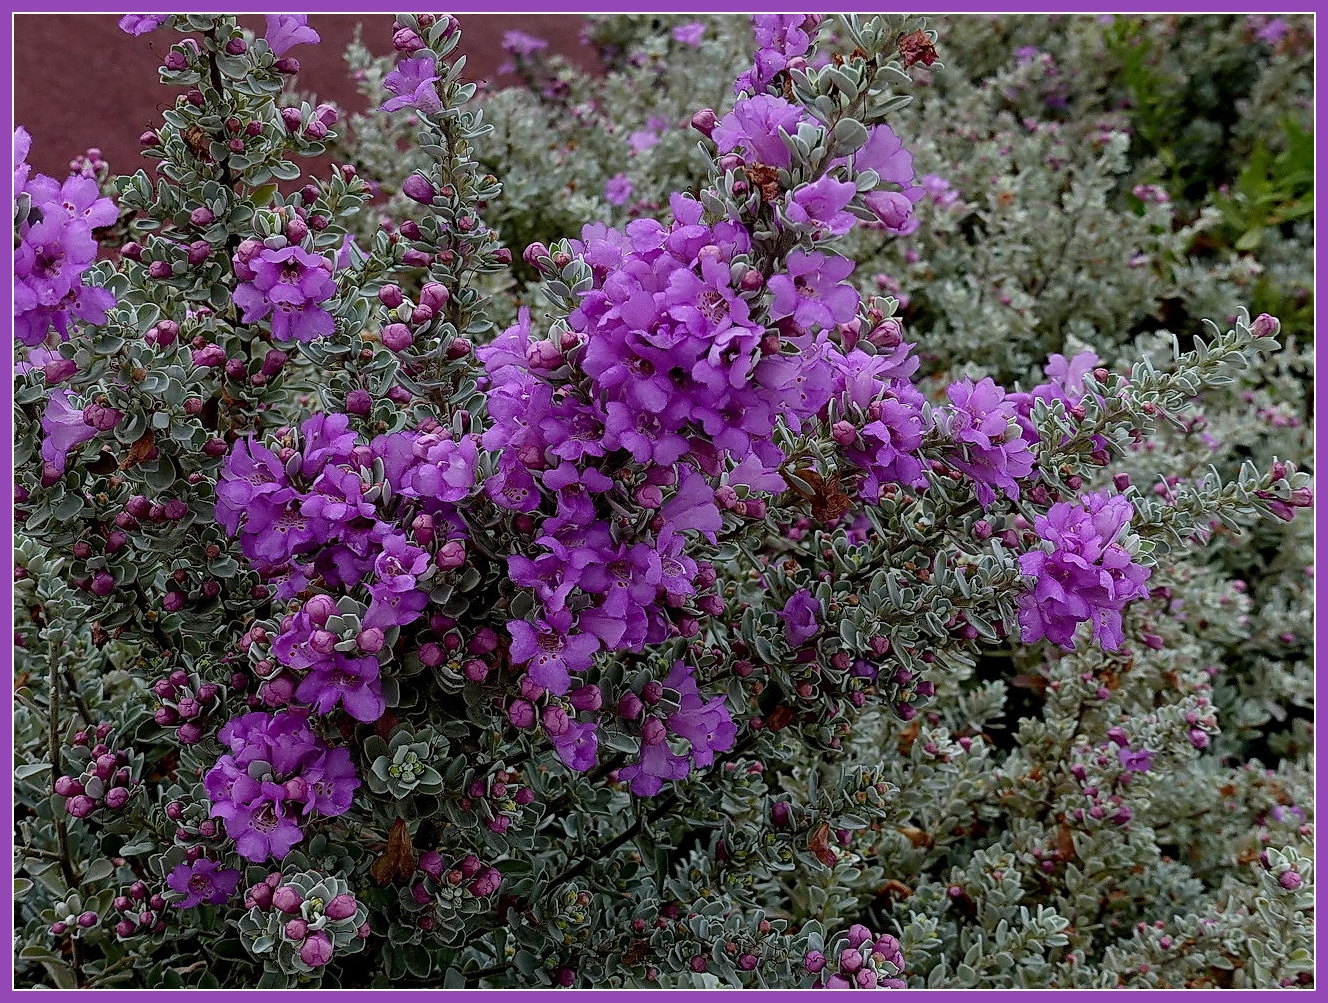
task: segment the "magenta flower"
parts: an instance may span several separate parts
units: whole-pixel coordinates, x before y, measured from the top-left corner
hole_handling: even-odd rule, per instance
[[[1019,620],[1025,644],[1045,639],[1071,651],[1076,627],[1083,622],[1091,622],[1095,638],[1105,650],[1117,650],[1123,642],[1121,611],[1128,602],[1148,596],[1145,584],[1152,570],[1134,562],[1132,555],[1116,540],[1126,531],[1135,509],[1125,498],[1101,493],[1082,496],[1079,504],[1060,502],[1035,519],[1034,529],[1045,547],[1019,556],[1021,572],[1035,580],[1032,589],[1019,597]]]
[[[60,475],[64,473],[69,452],[83,443],[95,438],[98,434],[97,430],[84,422],[82,410],[74,408],[69,402],[74,396],[69,390],[57,390],[49,396],[41,422],[44,437],[41,448],[41,457],[48,470]]]
[[[656,718],[647,718],[642,727],[642,737],[638,761],[623,767],[618,771],[620,780],[629,783],[629,789],[638,796],[655,796],[661,789],[665,780],[683,779],[690,773],[691,765],[687,757],[674,754],[668,744],[665,726]]]
[[[265,17],[267,25],[265,40],[273,54],[280,57],[297,44],[318,44],[321,40],[320,34],[308,26],[308,16],[304,14],[267,14]]]
[[[820,632],[819,618],[822,610],[821,604],[814,598],[809,590],[804,588],[797,591],[788,599],[782,610],[777,611],[777,615],[784,620],[784,637],[791,647],[797,647],[814,637]]]
[[[598,740],[596,723],[592,722],[570,723],[564,732],[550,738],[560,759],[569,769],[584,773],[593,768],[597,763]]]
[[[434,85],[440,80],[435,59],[429,55],[420,55],[398,62],[395,69],[387,74],[383,85],[396,96],[387,100],[381,107],[382,111],[392,112],[409,107],[427,114],[436,114],[442,110],[441,100]]]
[[[174,15],[168,14],[125,14],[120,19],[118,25],[121,30],[133,36],[140,36],[155,31]]]
[[[1035,466],[1035,454],[1020,433],[1015,406],[989,377],[975,384],[970,379],[952,383],[947,392],[952,405],[944,419],[957,451],[948,459],[952,465],[973,479],[976,496],[984,508],[989,508],[996,498],[993,488],[1001,489],[1012,500],[1020,497],[1018,480],[1028,477]]]
[[[624,205],[632,196],[635,187],[625,174],[619,173],[608,180],[605,185],[605,199],[611,204],[617,206]]]
[[[720,153],[741,152],[749,162],[757,162],[774,167],[788,167],[791,163],[791,154],[778,134],[780,130],[790,134],[795,133],[804,116],[801,109],[782,98],[771,95],[761,94],[737,100],[731,111],[720,120],[712,135]]]
[[[550,611],[533,623],[522,620],[509,621],[507,627],[511,637],[510,654],[515,663],[527,666],[527,673],[533,681],[556,695],[563,695],[571,688],[571,675],[589,669],[600,646],[597,638],[589,633],[573,632],[571,614],[564,611]]]
[[[700,47],[705,34],[705,26],[703,22],[695,21],[676,26],[672,30],[671,36],[677,42],[694,47]]]
[[[707,700],[702,696],[694,676],[694,669],[679,660],[673,666],[663,685],[680,693],[679,709],[667,718],[667,727],[671,733],[686,739],[690,743],[692,760],[696,766],[709,766],[714,762],[714,752],[732,750],[737,736],[737,727],[727,706],[726,698],[722,694]]]
[[[235,892],[241,875],[239,870],[230,868],[221,869],[216,861],[206,858],[201,858],[191,863],[183,863],[174,868],[166,878],[166,884],[173,890],[186,896],[180,901],[173,903],[176,908],[185,909],[194,907],[200,904],[221,905],[226,903]]]
[[[334,317],[319,305],[336,294],[331,265],[325,258],[292,245],[276,250],[259,246],[255,249],[247,249],[242,245],[234,258],[236,273],[242,280],[235,290],[234,301],[243,311],[242,321],[247,324],[272,316],[271,329],[275,340],[308,342],[331,334],[335,329]]]
[[[500,45],[504,50],[513,55],[528,58],[536,53],[547,49],[549,44],[547,40],[519,30],[511,30],[504,32]]]
[[[809,332],[816,328],[829,329],[851,320],[861,299],[853,286],[841,283],[854,269],[854,263],[846,258],[796,250],[787,257],[787,272],[770,277],[769,287],[774,296],[770,309],[771,320],[790,317],[801,330]]]
[[[784,215],[791,222],[811,227],[818,236],[830,235],[837,236],[849,232],[857,219],[845,209],[852,200],[857,191],[855,183],[838,181],[828,176],[824,176],[814,182],[786,195]]]

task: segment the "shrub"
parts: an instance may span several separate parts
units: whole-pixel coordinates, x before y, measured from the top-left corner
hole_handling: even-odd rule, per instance
[[[226,15],[125,15],[128,34],[173,33],[160,76],[179,95],[141,142],[152,169],[118,177],[91,158],[64,182],[33,174],[16,133],[16,739],[18,976],[23,985],[181,987],[595,986],[952,987],[1279,986],[1312,982],[1309,581],[1309,406],[1308,33],[1302,20],[862,17],[591,18],[586,26],[606,73],[581,77],[531,35],[504,39],[523,86],[484,93],[464,78],[454,17],[398,14],[389,59],[347,52],[376,110],[356,116],[294,90],[295,47],[320,41],[304,15],[270,15],[260,38]],[[299,159],[332,154],[332,170],[307,178]]]

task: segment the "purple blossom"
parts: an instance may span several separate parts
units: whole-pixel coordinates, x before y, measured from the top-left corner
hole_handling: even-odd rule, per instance
[[[264,16],[267,24],[265,39],[272,53],[280,57],[297,44],[318,44],[321,40],[320,34],[308,26],[308,16],[304,14],[268,14]]]
[[[822,606],[812,595],[809,589],[803,588],[794,593],[786,602],[782,610],[777,611],[777,615],[784,620],[784,636],[790,646],[797,647],[814,637],[821,631],[819,618],[822,612]]]
[[[690,773],[691,765],[687,757],[676,755],[668,745],[666,727],[658,719],[652,717],[644,721],[638,761],[623,767],[617,772],[622,781],[629,783],[629,789],[638,796],[655,796],[661,789],[665,780],[683,779]]]
[[[774,167],[789,167],[792,161],[791,153],[779,135],[780,130],[791,135],[795,133],[804,116],[803,110],[778,96],[759,94],[751,97],[740,98],[729,113],[722,118],[713,131],[712,137],[720,153],[739,152],[750,162],[757,162]]]
[[[359,783],[348,750],[329,747],[311,731],[304,715],[287,712],[273,714],[254,712],[230,720],[218,733],[218,740],[229,749],[204,777],[204,785],[212,805],[210,815],[223,819],[227,836],[236,841],[236,853],[254,862],[283,858],[304,835],[297,819],[315,812],[333,817],[348,810]]]
[[[990,508],[995,499],[994,487],[1003,490],[1010,499],[1018,499],[1020,495],[1018,481],[1031,475],[1035,462],[1035,456],[1028,442],[1022,437],[1014,404],[1008,400],[1005,392],[988,377],[976,384],[966,379],[951,384],[947,391],[951,406],[944,419],[957,451],[948,459],[952,465],[974,480],[976,497],[984,508]]]
[[[510,30],[503,33],[500,46],[507,52],[515,56],[528,58],[539,52],[547,49],[549,44],[547,40],[520,30]]]
[[[387,100],[381,107],[382,111],[392,112],[408,107],[427,114],[438,114],[442,109],[441,100],[434,85],[440,80],[435,59],[430,55],[421,55],[399,61],[394,69],[384,77],[384,86],[396,96]]]
[[[74,398],[69,390],[55,390],[48,398],[41,424],[44,437],[41,448],[41,457],[48,470],[58,476],[65,472],[68,453],[78,446],[96,437],[99,433],[83,420],[83,410],[74,408],[69,402]]]
[[[30,170],[22,160],[30,147],[30,138],[21,130],[15,133],[15,195],[20,194],[19,181],[33,206],[28,219],[19,222],[14,253],[14,305],[15,337],[29,347],[43,343],[53,325],[62,339],[68,337],[72,318],[95,324],[105,323],[108,310],[116,304],[110,291],[82,283],[82,277],[97,257],[97,244],[92,230],[115,223],[119,213],[111,199],[101,197],[95,180],[77,174],[60,183],[44,175],[30,176]]]
[[[677,691],[680,695],[679,709],[667,718],[667,727],[671,733],[686,739],[690,745],[693,764],[699,767],[709,766],[714,762],[714,752],[732,750],[737,736],[737,727],[727,706],[726,698],[721,694],[707,701],[701,694],[694,676],[694,669],[679,660],[674,664],[663,685]]]
[[[192,908],[200,904],[221,905],[226,903],[236,891],[241,875],[239,870],[231,868],[220,868],[217,861],[206,858],[201,858],[191,863],[183,863],[175,867],[166,878],[166,883],[171,889],[184,895],[182,900],[174,903],[174,907],[182,909]]]
[[[788,194],[784,210],[785,217],[791,222],[808,226],[819,236],[829,235],[838,236],[848,232],[857,219],[845,209],[858,191],[854,183],[837,181],[827,175]]]
[[[675,26],[670,34],[675,41],[694,47],[700,47],[705,34],[705,26],[703,22],[695,21]]]
[[[611,204],[617,206],[624,205],[632,196],[635,187],[625,174],[619,173],[608,180],[605,185],[605,198]]]
[[[1024,643],[1034,643],[1044,638],[1070,651],[1075,630],[1079,622],[1091,622],[1097,642],[1106,650],[1117,650],[1123,641],[1121,611],[1129,601],[1146,597],[1151,569],[1135,563],[1130,552],[1116,540],[1126,531],[1135,509],[1124,497],[1100,493],[1082,496],[1079,504],[1060,502],[1035,519],[1034,530],[1047,547],[1019,556],[1021,572],[1034,579],[1034,586],[1019,597],[1019,617]]]
[[[158,29],[174,15],[168,14],[124,14],[119,21],[119,28],[126,33],[135,36],[139,36],[149,33]]]
[[[334,317],[319,305],[336,294],[330,261],[294,245],[275,250],[259,245],[247,248],[243,242],[234,259],[236,274],[241,280],[234,293],[234,301],[243,311],[242,322],[250,324],[272,316],[271,328],[275,340],[308,342],[332,334],[335,329]]]
[[[737,78],[734,88],[735,94],[763,91],[780,72],[788,67],[790,60],[807,55],[822,14],[759,14],[751,16],[757,48],[754,58],[754,67]]]
[[[1127,746],[1122,746],[1117,753],[1117,759],[1121,766],[1128,772],[1147,772],[1152,769],[1154,752],[1144,749],[1132,749]]]
[[[583,672],[590,667],[600,646],[597,638],[589,633],[573,632],[572,615],[564,611],[550,611],[533,623],[522,620],[510,621],[507,626],[511,639],[510,654],[515,663],[527,666],[527,673],[533,681],[556,695],[565,694],[571,687],[571,674]]]
[[[816,252],[794,250],[787,257],[786,272],[770,277],[769,287],[774,296],[769,310],[772,321],[790,317],[800,330],[810,331],[816,328],[829,329],[851,320],[861,299],[854,287],[841,283],[854,269],[854,263],[848,259]]]
[[[557,754],[562,762],[570,769],[580,772],[585,772],[593,768],[597,763],[598,740],[597,725],[593,722],[569,723],[565,731],[551,738]]]

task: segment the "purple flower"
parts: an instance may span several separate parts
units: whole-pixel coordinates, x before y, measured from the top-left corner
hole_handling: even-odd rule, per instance
[[[363,723],[373,723],[383,716],[385,705],[381,685],[378,660],[372,656],[351,658],[340,652],[334,652],[331,656],[317,663],[296,689],[296,698],[321,714],[330,714],[339,703],[350,716]]]
[[[348,810],[359,783],[347,749],[329,747],[311,731],[303,714],[253,712],[230,720],[218,733],[218,740],[231,751],[221,756],[203,780],[211,804],[210,815],[223,819],[227,836],[236,841],[236,853],[254,862],[283,858],[304,835],[296,818],[315,812],[333,817]]]
[[[611,204],[617,206],[624,205],[632,196],[635,187],[625,174],[619,173],[608,180],[605,185],[605,198]]]
[[[119,28],[130,35],[139,36],[155,31],[174,15],[168,14],[124,14],[119,21]]]
[[[1152,769],[1154,752],[1143,749],[1134,749],[1124,746],[1119,749],[1117,753],[1118,762],[1129,772],[1147,772]]]
[[[234,301],[243,311],[242,321],[248,325],[272,315],[271,328],[275,340],[308,342],[332,334],[335,329],[334,317],[319,305],[336,294],[331,265],[324,257],[310,253],[295,244],[276,250],[260,246],[247,252],[243,244],[234,258],[237,277],[242,280],[233,294]]]
[[[41,457],[48,469],[59,476],[65,472],[68,453],[78,446],[96,437],[99,432],[84,422],[82,410],[74,408],[69,402],[74,395],[68,390],[57,390],[49,396],[41,422],[41,426],[44,436],[41,448]]]
[[[722,694],[707,701],[701,694],[694,676],[694,669],[679,660],[674,664],[664,684],[680,693],[679,709],[669,716],[666,722],[669,732],[686,739],[690,744],[693,763],[697,766],[709,766],[714,762],[714,752],[732,750],[737,736],[737,727],[727,706],[726,698]]]
[[[297,44],[318,44],[321,40],[320,34],[308,26],[308,16],[303,14],[268,14],[264,16],[267,24],[265,39],[272,53],[279,57]]]
[[[1044,638],[1069,650],[1073,648],[1073,636],[1078,623],[1092,622],[1094,637],[1105,650],[1117,650],[1123,641],[1121,611],[1129,601],[1146,597],[1151,570],[1134,562],[1131,554],[1116,540],[1126,530],[1135,510],[1125,498],[1101,493],[1082,496],[1080,504],[1056,503],[1045,516],[1036,516],[1034,530],[1047,548],[1020,555],[1021,572],[1034,579],[1033,588],[1019,597],[1019,619],[1024,643],[1034,643]]]
[[[638,761],[623,767],[618,771],[620,780],[629,783],[630,791],[639,796],[654,796],[662,789],[663,781],[683,779],[690,773],[691,765],[687,757],[674,755],[667,742],[667,733],[664,725],[656,718],[647,718],[642,727],[642,737]]]
[[[720,153],[741,151],[748,162],[757,162],[774,167],[788,167],[792,161],[791,153],[779,135],[780,129],[791,135],[796,132],[804,113],[800,108],[781,98],[772,95],[760,94],[752,97],[740,98],[715,128],[712,137]]]
[[[845,209],[855,196],[857,189],[855,183],[838,181],[828,176],[823,176],[811,184],[805,185],[786,196],[784,215],[791,222],[811,227],[818,236],[830,235],[837,236],[849,232],[857,219]]]
[[[173,890],[186,896],[173,905],[181,909],[192,908],[202,903],[213,905],[224,905],[235,892],[241,875],[238,869],[221,869],[216,861],[206,858],[201,858],[191,863],[183,863],[175,867],[166,878],[166,884]]]
[[[757,46],[753,69],[745,72],[736,79],[734,90],[735,94],[760,91],[766,88],[781,70],[785,70],[793,58],[805,56],[823,15],[794,13],[790,14],[760,14],[751,16]]]
[[[700,46],[705,34],[705,26],[703,22],[696,21],[675,26],[671,33],[673,40],[696,48]]]
[[[91,231],[114,223],[119,215],[112,200],[101,197],[95,180],[75,174],[61,184],[44,175],[29,177],[27,165],[18,161],[15,168],[15,181],[22,180],[34,210],[28,219],[19,222],[14,257],[14,304],[15,336],[23,345],[36,346],[45,340],[53,324],[62,338],[68,337],[70,320],[74,318],[96,324],[105,323],[107,311],[116,304],[110,291],[82,284],[82,276],[96,259],[97,243]],[[15,133],[15,160],[26,154],[30,142],[26,133]]]
[[[854,263],[846,258],[796,250],[787,257],[786,272],[770,277],[769,287],[774,296],[769,310],[772,321],[790,317],[802,331],[810,332],[815,328],[829,329],[851,320],[861,299],[853,286],[841,283],[854,269]]]
[[[442,110],[442,103],[434,84],[440,80],[435,59],[430,55],[422,55],[399,61],[394,70],[388,73],[384,79],[384,86],[396,96],[387,100],[381,107],[382,111],[392,112],[408,107],[427,114],[436,114]]]
[[[599,640],[589,633],[573,632],[571,614],[565,611],[550,611],[533,623],[522,620],[509,621],[507,627],[511,637],[510,654],[515,663],[527,666],[527,673],[533,681],[556,695],[564,695],[571,687],[571,674],[583,672],[590,667],[599,648]]]
[[[995,501],[994,487],[1003,490],[1010,499],[1018,499],[1020,495],[1018,480],[1029,476],[1035,464],[1035,455],[1021,434],[1015,407],[1003,390],[988,377],[975,384],[969,379],[950,384],[947,393],[952,406],[944,419],[957,451],[949,459],[951,464],[974,480],[976,496],[985,510]]]
[[[790,646],[797,647],[814,637],[820,632],[819,617],[822,611],[821,604],[814,598],[809,590],[804,588],[797,591],[786,602],[782,610],[777,611],[777,615],[784,620],[784,636]]]
[[[569,723],[565,731],[551,739],[560,760],[570,769],[580,772],[585,772],[593,768],[597,763],[598,740],[596,723],[592,721],[580,723],[574,722]]]
[[[503,33],[500,46],[507,52],[513,55],[527,58],[548,48],[549,42],[544,39],[519,30],[510,30]]]

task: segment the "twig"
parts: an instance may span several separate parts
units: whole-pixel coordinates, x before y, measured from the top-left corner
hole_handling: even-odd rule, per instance
[[[60,720],[60,695],[61,673],[58,667],[60,656],[60,646],[56,642],[48,653],[49,675],[48,724],[49,751],[53,771],[52,776],[53,781],[63,775],[59,730]],[[63,877],[71,891],[79,888],[79,882],[74,872],[70,856],[68,834],[64,816],[60,808],[53,811],[59,853],[58,857]],[[72,966],[76,984],[80,989],[86,987],[82,966],[82,945],[80,939],[70,936],[69,940]]]

